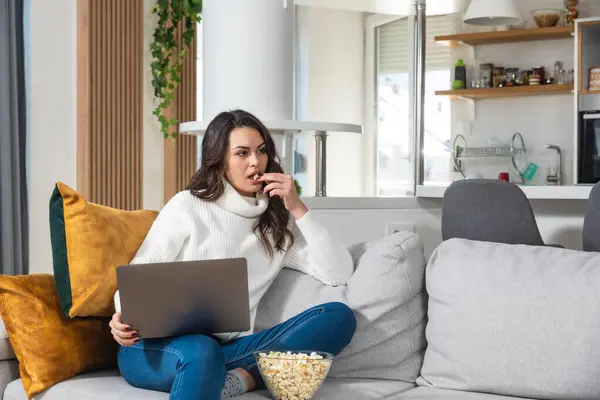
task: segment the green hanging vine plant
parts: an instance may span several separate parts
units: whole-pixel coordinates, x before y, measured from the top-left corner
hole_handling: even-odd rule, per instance
[[[159,120],[164,138],[176,137],[176,132],[170,132],[170,127],[178,123],[177,118],[167,118],[164,113],[173,100],[174,92],[181,80],[181,74],[183,67],[183,62],[193,40],[195,26],[201,19],[200,14],[202,10],[202,0],[158,0],[151,12],[158,16],[158,22],[153,35],[153,41],[151,45],[152,62],[151,66],[152,72],[152,84],[154,89],[155,105],[153,113]],[[181,34],[183,47],[179,49],[177,45],[176,29],[179,25],[182,30]]]

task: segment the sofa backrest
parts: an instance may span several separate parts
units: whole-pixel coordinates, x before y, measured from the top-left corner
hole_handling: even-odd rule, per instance
[[[591,251],[600,252],[600,182],[593,187],[588,200],[586,214],[584,220],[583,233],[582,237],[583,241],[583,251]]]

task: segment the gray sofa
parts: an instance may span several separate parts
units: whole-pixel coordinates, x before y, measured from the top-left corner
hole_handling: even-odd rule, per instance
[[[426,266],[421,239],[413,233],[400,233],[372,242],[351,247],[357,269],[346,287],[326,287],[310,277],[291,270],[284,270],[261,302],[257,319],[257,329],[268,327],[291,316],[312,305],[330,301],[343,301],[356,312],[357,330],[353,342],[335,359],[329,377],[315,398],[348,400],[377,399],[505,400],[510,399],[600,399],[600,347],[597,340],[600,329],[600,254],[546,247],[511,245],[454,239],[445,242],[437,248]],[[116,370],[81,375],[56,385],[36,397],[43,400],[74,399],[168,399],[168,394],[137,389],[127,384]],[[0,357],[0,390],[6,400],[25,400],[26,396],[18,376],[17,365],[4,332]],[[270,398],[265,391],[246,394],[241,398],[249,400]]]

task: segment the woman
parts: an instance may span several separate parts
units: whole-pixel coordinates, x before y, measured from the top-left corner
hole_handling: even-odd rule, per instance
[[[187,335],[171,338],[140,340],[132,329],[121,320],[119,296],[115,294],[116,311],[110,323],[111,331],[119,345],[118,364],[122,375],[132,386],[170,392],[170,399],[206,400],[237,396],[247,391],[264,386],[252,353],[256,351],[309,349],[337,354],[350,342],[356,327],[355,316],[348,307],[340,303],[328,303],[310,309],[283,323],[259,333],[253,332],[258,303],[284,265],[308,274],[330,286],[344,285],[354,271],[351,257],[344,245],[330,236],[299,198],[292,177],[282,174],[273,139],[264,125],[255,116],[240,110],[218,114],[209,125],[202,143],[201,166],[192,179],[187,189],[174,196],[162,209],[131,264],[241,257],[247,258],[251,321],[250,331],[215,336]]]

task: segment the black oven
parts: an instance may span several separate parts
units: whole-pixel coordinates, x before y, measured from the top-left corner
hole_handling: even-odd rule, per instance
[[[578,117],[578,184],[594,184],[600,181],[600,110],[594,110],[592,111],[580,111]]]

